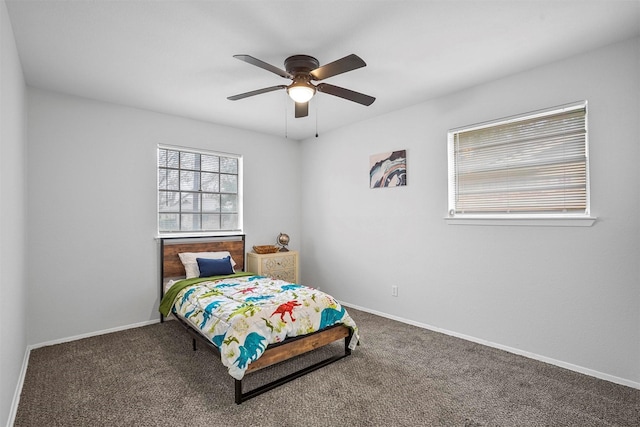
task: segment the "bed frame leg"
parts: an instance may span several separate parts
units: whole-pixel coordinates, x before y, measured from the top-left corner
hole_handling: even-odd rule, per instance
[[[197,343],[195,338],[192,338],[193,351],[197,351]]]
[[[242,381],[240,380],[235,379],[235,403],[239,405],[240,404],[241,404],[243,400],[242,389]]]
[[[349,335],[344,339],[345,353],[346,356],[351,355],[351,350],[349,347],[349,345],[353,335],[353,331],[350,331]]]

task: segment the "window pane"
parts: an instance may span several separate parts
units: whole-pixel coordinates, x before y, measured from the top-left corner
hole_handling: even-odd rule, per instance
[[[191,171],[184,171],[180,170],[180,190],[195,191],[199,190],[199,173]]]
[[[225,173],[233,174],[237,174],[238,172],[238,159],[234,158],[225,157],[221,157],[220,160],[220,172]]]
[[[158,205],[159,212],[178,212],[180,208],[179,203],[179,193],[177,192],[160,191],[158,199],[159,207]]]
[[[179,184],[180,186],[179,177],[179,171],[177,170],[172,170],[170,168],[167,172],[166,178],[167,182],[166,189],[169,190],[179,190]]]
[[[165,149],[159,149],[158,152],[158,166],[161,167],[166,167],[167,163],[167,150]]]
[[[220,214],[202,214],[202,230],[213,230],[228,229],[225,227],[221,227],[220,218]]]
[[[179,225],[178,214],[159,214],[158,219],[159,227],[159,231],[179,231]]]
[[[180,214],[181,220],[181,224],[180,231],[200,231],[200,214]]]
[[[194,153],[185,152],[181,152],[180,155],[180,168],[183,169],[192,169],[190,170],[196,169],[196,161],[199,156],[198,154]]]
[[[234,212],[234,213],[238,211],[237,195],[233,195],[223,194],[221,196],[221,211],[224,212]]]
[[[219,172],[219,157],[210,155],[201,155],[201,170],[211,172]]]
[[[196,193],[181,193],[181,212],[200,212],[200,195]]]
[[[222,174],[220,177],[220,191],[224,193],[237,193],[238,189],[237,180],[237,175],[233,175]]]
[[[223,214],[222,217],[222,229],[231,230],[235,230],[239,229],[238,224],[238,215],[236,214]]]
[[[166,189],[167,181],[167,170],[165,169],[159,169],[158,172],[158,189]]]
[[[204,193],[206,194],[202,194],[202,211],[205,212],[216,212],[216,213],[220,212],[220,194],[208,194]]]
[[[213,192],[219,192],[220,190],[219,178],[220,176],[219,174],[203,172],[202,171],[201,176],[202,181],[201,186],[202,191]]]
[[[179,151],[169,150],[167,150],[167,167],[172,168],[178,168],[179,166]]]

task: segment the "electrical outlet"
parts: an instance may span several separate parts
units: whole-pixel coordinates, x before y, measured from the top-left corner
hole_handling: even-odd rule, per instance
[[[392,296],[397,297],[398,295],[398,286],[393,284],[391,288]]]

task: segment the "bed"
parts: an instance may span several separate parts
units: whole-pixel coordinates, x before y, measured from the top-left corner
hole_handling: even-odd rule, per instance
[[[343,307],[329,295],[312,288],[244,271],[245,249],[244,235],[222,237],[161,239],[161,322],[168,316],[175,318],[193,338],[193,350],[197,350],[197,343],[202,342],[216,353],[235,381],[235,403],[239,404],[274,388],[349,356],[358,342],[358,330],[356,324]],[[245,376],[261,369],[283,362],[344,339],[344,351],[330,356],[294,372],[250,390],[242,390]]]

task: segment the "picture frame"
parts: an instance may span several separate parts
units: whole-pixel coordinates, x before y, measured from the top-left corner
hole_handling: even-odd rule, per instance
[[[387,152],[378,154],[370,155],[370,165],[369,174],[370,188],[381,188],[407,186],[407,173],[406,150],[396,150],[398,151]]]

